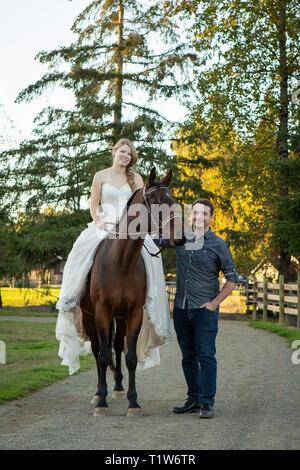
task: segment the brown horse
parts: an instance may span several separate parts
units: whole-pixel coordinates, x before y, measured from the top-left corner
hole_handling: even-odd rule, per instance
[[[102,241],[95,256],[93,265],[90,272],[85,294],[81,301],[82,318],[85,331],[91,341],[92,350],[96,360],[98,373],[98,389],[94,398],[93,402],[97,402],[94,416],[108,412],[106,374],[108,365],[114,370],[114,377],[115,381],[114,394],[125,392],[122,384],[123,376],[121,370],[121,354],[124,348],[124,339],[126,336],[127,352],[125,358],[129,376],[129,384],[127,396],[129,403],[127,416],[139,414],[141,410],[137,402],[137,396],[135,382],[135,374],[137,363],[136,345],[143,318],[143,308],[145,303],[147,284],[145,265],[141,253],[145,235],[151,231],[151,220],[161,236],[166,222],[159,212],[159,217],[153,218],[153,207],[172,206],[177,202],[169,193],[168,188],[171,182],[172,176],[172,170],[159,182],[155,182],[156,172],[153,167],[146,186],[134,192],[127,204],[120,222],[116,227],[114,234],[114,238],[108,237]],[[185,243],[182,218],[178,214],[171,210],[169,220],[169,236],[171,245],[181,245]],[[146,229],[143,233],[141,223],[135,224],[136,231],[133,235],[130,230],[130,224],[136,220],[136,215],[128,215],[133,204],[138,204],[146,213]],[[116,360],[115,367],[112,360],[112,348],[114,348]],[[176,224],[179,220],[179,234],[177,239]]]

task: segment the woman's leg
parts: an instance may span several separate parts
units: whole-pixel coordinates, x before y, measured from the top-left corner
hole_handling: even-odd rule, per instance
[[[88,273],[90,271],[96,251],[102,239],[96,233],[95,223],[91,223],[88,228],[82,232],[75,242],[64,266],[62,284],[60,292],[59,300],[57,304],[57,309],[68,311],[79,301],[83,294]]]

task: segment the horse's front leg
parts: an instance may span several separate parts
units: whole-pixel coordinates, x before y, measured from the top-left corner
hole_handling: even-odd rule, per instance
[[[127,330],[127,334],[126,334],[128,350],[126,356],[126,363],[129,375],[129,383],[127,397],[129,401],[128,411],[127,416],[132,416],[141,415],[141,409],[137,402],[137,396],[135,379],[137,362],[137,356],[136,349],[138,336],[142,325],[143,315],[143,309],[140,309],[132,315],[130,319],[127,320],[126,324]]]
[[[122,352],[124,348],[124,338],[126,334],[126,326],[124,320],[120,319],[116,319],[116,332],[114,340],[114,348],[116,356],[116,366],[114,375],[115,385],[112,395],[113,398],[123,398],[125,395],[124,389],[122,383],[123,379],[123,375],[121,369],[121,358]]]
[[[103,414],[107,414],[108,410],[108,405],[106,400],[108,392],[107,388],[106,375],[108,366],[111,361],[112,353],[112,346],[110,340],[110,327],[111,317],[103,311],[101,311],[101,316],[97,314],[97,309],[96,311],[96,323],[98,335],[99,343],[98,365],[99,377],[99,384],[98,388],[97,395],[99,399],[94,412],[94,416]]]

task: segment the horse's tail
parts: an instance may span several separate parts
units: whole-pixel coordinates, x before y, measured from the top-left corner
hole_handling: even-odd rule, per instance
[[[111,354],[109,364],[108,364],[112,372],[114,372],[116,371],[116,367],[114,359],[114,352],[113,347],[116,331],[116,323],[114,319],[111,322],[110,326],[109,335],[109,344],[111,352]]]

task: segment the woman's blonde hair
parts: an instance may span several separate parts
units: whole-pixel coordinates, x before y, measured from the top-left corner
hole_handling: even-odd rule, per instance
[[[137,157],[137,152],[132,142],[126,138],[122,138],[117,142],[113,148],[113,158],[115,155],[115,153],[117,149],[124,145],[126,145],[130,148],[131,152],[131,160],[127,167],[126,168],[127,180],[130,187],[133,193],[136,189],[136,186],[134,178],[134,172],[133,168],[135,165],[137,161],[138,155]]]

